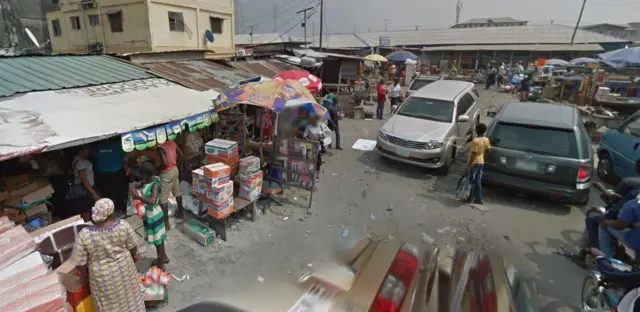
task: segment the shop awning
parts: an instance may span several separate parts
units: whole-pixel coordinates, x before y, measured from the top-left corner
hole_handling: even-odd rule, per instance
[[[124,133],[190,117],[213,109],[212,99],[218,95],[214,91],[204,92],[195,91],[163,79],[146,79],[120,83],[81,88],[53,91],[35,92],[0,99],[0,161],[29,154],[58,149],[89,143]]]

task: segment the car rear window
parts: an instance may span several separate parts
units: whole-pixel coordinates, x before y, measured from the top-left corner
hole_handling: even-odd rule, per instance
[[[492,133],[490,138],[492,145],[502,148],[543,155],[572,158],[578,158],[576,137],[573,130],[542,127],[529,125],[525,125],[506,123],[498,123]]]
[[[411,91],[415,91],[433,82],[434,82],[434,80],[420,79],[416,79],[413,83],[410,88]]]

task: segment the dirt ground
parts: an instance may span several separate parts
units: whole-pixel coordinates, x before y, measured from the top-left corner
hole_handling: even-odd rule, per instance
[[[432,172],[383,160],[372,152],[364,152],[351,149],[351,145],[359,138],[375,140],[383,120],[347,120],[341,122],[344,151],[334,151],[326,160],[318,192],[313,195],[313,209],[308,214],[305,206],[309,198],[309,192],[294,190],[285,193],[292,201],[282,206],[273,206],[254,223],[244,218],[232,226],[229,240],[205,248],[176,230],[170,231],[167,246],[171,262],[167,268],[178,277],[190,275],[181,282],[172,279],[169,305],[160,311],[172,311],[204,300],[219,300],[229,302],[256,303],[249,308],[256,311],[269,311],[259,304],[260,298],[277,299],[266,295],[274,290],[290,287],[300,275],[316,264],[331,260],[336,244],[368,235],[393,236],[419,246],[431,243],[476,248],[493,249],[536,281],[544,311],[577,311],[582,279],[587,273],[552,252],[562,245],[576,246],[582,232],[584,215],[581,207],[568,207],[494,189],[485,190],[485,204],[490,210],[483,212],[458,202],[452,196],[456,182],[463,169],[464,160],[458,159],[448,176],[440,176]],[[480,105],[483,111],[517,99],[515,97],[493,91],[481,91]],[[150,248],[146,254],[152,258],[155,252]]]

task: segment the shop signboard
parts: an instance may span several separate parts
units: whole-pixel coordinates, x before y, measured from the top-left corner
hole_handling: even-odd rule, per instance
[[[383,47],[387,47],[391,46],[391,37],[389,36],[380,36],[379,39],[379,46]]]

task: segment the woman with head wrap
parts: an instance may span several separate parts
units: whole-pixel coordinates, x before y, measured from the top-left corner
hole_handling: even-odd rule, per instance
[[[164,271],[164,265],[170,262],[165,250],[164,241],[167,235],[165,225],[164,212],[160,205],[159,199],[160,189],[160,181],[159,177],[155,176],[155,166],[150,162],[143,162],[139,167],[141,182],[134,184],[129,193],[134,200],[138,200],[144,203],[145,207],[145,214],[143,217],[143,223],[145,235],[144,238],[147,243],[156,247],[157,257],[154,264]]]
[[[136,234],[126,221],[113,218],[114,204],[110,198],[98,199],[93,207],[91,215],[94,225],[82,229],[78,234],[75,244],[73,258],[78,270],[83,274],[88,274],[90,288],[96,312],[115,311],[123,311],[144,312],[145,308],[138,273],[135,263],[137,256],[137,250],[134,238]]]

